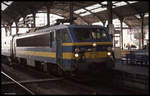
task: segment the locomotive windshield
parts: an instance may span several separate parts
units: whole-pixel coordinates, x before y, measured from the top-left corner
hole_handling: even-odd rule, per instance
[[[107,37],[106,33],[104,29],[96,28],[75,28],[74,31],[76,37],[78,41],[87,41],[91,40],[100,41],[107,41]]]

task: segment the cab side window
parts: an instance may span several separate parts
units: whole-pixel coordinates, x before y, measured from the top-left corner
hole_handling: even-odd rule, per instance
[[[54,32],[51,32],[50,35],[50,46],[51,48],[54,40]]]
[[[57,34],[56,39],[59,41],[61,41],[60,34],[60,30],[57,30],[56,33]]]
[[[62,31],[63,35],[63,42],[67,42],[71,41],[70,37],[68,33],[67,29],[63,29]]]

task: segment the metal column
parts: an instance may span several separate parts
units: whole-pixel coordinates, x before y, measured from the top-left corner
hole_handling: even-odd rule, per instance
[[[143,40],[142,41],[140,48],[143,48],[144,44],[144,15],[146,14],[142,13],[140,14],[141,18],[141,31],[142,37],[143,38],[141,38],[140,39],[140,43],[141,41],[141,39]]]
[[[71,0],[69,3],[70,15],[70,24],[71,24],[75,23],[73,21],[73,2]]]
[[[11,24],[9,27],[10,35],[12,35],[12,33]]]
[[[6,26],[4,27],[5,29],[5,35],[7,38],[8,34],[8,31]]]
[[[18,30],[19,31],[17,23],[19,22],[15,21],[16,29],[16,34],[18,34]]]
[[[123,18],[119,18],[120,20],[120,46],[123,51],[123,24],[122,26],[123,22]]]
[[[45,6],[47,7],[47,26],[50,26],[50,14],[49,16],[50,12],[50,7],[49,6]]]
[[[33,13],[33,26],[31,27],[36,27],[36,22],[35,17],[36,13],[34,11]]]
[[[107,9],[108,11],[108,23],[109,33],[110,33],[112,37],[113,47],[114,49],[115,45],[114,34],[115,29],[114,31],[114,26],[112,22],[112,17],[113,19],[112,15],[113,17],[112,12],[112,1],[108,1]]]
[[[108,7],[107,5],[108,13],[108,27],[111,23],[112,25],[112,1],[108,1]]]

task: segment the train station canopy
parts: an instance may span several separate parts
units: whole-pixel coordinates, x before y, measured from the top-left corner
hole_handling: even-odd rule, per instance
[[[61,16],[65,18],[69,18],[70,14],[69,7],[69,2],[65,1],[52,1],[48,2],[36,1],[19,1],[4,1],[0,4],[3,6],[8,6],[2,9],[1,10],[2,18],[1,16],[2,24],[5,25],[12,25],[13,22],[18,20],[22,17],[26,17],[28,14],[32,14],[34,12],[38,13],[39,12],[47,12],[47,10],[46,6],[50,7],[49,8],[50,14],[55,14]],[[112,9],[113,19],[120,18],[125,18],[123,19],[126,24],[131,27],[138,26],[142,25],[141,24],[140,14],[145,12],[144,23],[146,26],[148,23],[148,15],[149,17],[148,10],[148,1],[112,1],[113,7],[112,5]],[[80,24],[91,24],[99,21],[104,22],[107,20],[108,20],[107,1],[72,1],[73,7],[73,12],[74,17],[76,17],[75,23]]]

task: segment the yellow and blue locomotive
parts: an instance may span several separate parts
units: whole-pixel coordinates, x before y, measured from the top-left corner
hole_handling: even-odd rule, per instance
[[[30,66],[35,67],[36,67],[45,71],[58,71],[59,73],[63,72],[67,72],[82,71],[93,70],[90,68],[94,67],[100,70],[102,68],[106,68],[111,69],[114,65],[112,53],[112,41],[109,33],[108,32],[107,28],[101,26],[91,25],[65,25],[61,24],[61,25],[52,26],[47,28],[37,30],[33,32],[18,35],[12,36],[7,39],[3,45],[2,50],[2,55],[6,58],[8,58],[12,61],[10,62],[17,61],[19,65],[24,63]],[[106,67],[101,67],[104,66]]]

